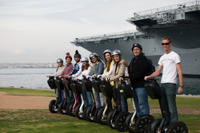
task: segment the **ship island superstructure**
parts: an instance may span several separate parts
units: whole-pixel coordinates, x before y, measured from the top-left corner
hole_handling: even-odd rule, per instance
[[[197,1],[188,2],[170,6],[143,11],[141,12],[133,13],[133,16],[127,19],[128,22],[136,26],[137,32],[131,31],[120,33],[111,34],[107,34],[96,36],[77,38],[71,43],[73,43],[78,46],[80,46],[92,52],[95,52],[101,55],[105,49],[112,49],[110,50],[118,49],[122,50],[123,58],[129,62],[133,56],[131,49],[133,43],[140,43],[143,47],[143,51],[147,57],[151,59],[156,66],[158,61],[158,60],[163,53],[164,53],[161,46],[161,38],[166,36],[172,38],[172,49],[180,54],[182,62],[183,72],[186,75],[200,76],[199,66],[200,66],[200,13],[200,0],[195,0]]]

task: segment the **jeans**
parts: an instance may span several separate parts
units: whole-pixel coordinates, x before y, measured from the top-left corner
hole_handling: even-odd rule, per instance
[[[106,100],[107,106],[109,111],[110,110],[112,109],[112,97],[107,97]]]
[[[63,102],[64,100],[63,92],[61,91],[65,88],[64,87],[62,83],[62,80],[60,79],[56,79],[55,82],[57,89],[56,87],[56,92],[57,104],[59,104]]]
[[[88,106],[92,105],[93,103],[93,98],[91,92],[87,91],[86,94],[87,94],[88,102]]]
[[[165,121],[164,126],[167,127],[172,123],[178,121],[178,116],[176,104],[176,84],[168,83],[165,83],[161,84],[161,98],[159,100],[161,110],[163,118],[165,118]]]
[[[67,103],[73,103],[74,102],[74,98],[73,93],[71,90],[66,90],[66,89],[65,87],[63,91],[64,97],[65,98]]]
[[[63,79],[62,82],[64,86],[64,90],[63,95],[64,93],[64,98],[66,99],[67,103],[70,103],[74,102],[74,98],[73,93],[70,89],[69,87],[70,81],[65,79]]]
[[[84,107],[85,107],[89,106],[93,104],[93,101],[91,92],[89,92],[83,88],[82,90],[82,94],[84,99]]]
[[[61,90],[57,88],[55,90],[56,94],[56,98],[57,104],[60,104],[64,99],[63,95],[62,90]]]
[[[134,101],[137,114],[137,117],[141,117],[140,116],[149,114],[150,110],[149,112],[148,96],[146,91],[145,88],[134,88],[132,92],[133,92],[133,97]]]
[[[125,97],[121,96],[121,112],[128,112],[128,106],[127,99]]]
[[[128,108],[127,99],[122,96],[119,90],[120,89],[118,89],[114,87],[113,88],[113,96],[114,100],[117,105],[117,110],[121,112],[128,112]]]
[[[96,107],[97,109],[101,107],[105,106],[105,104],[104,97],[102,93],[98,92],[95,91],[93,87],[93,92],[95,93],[96,99]]]

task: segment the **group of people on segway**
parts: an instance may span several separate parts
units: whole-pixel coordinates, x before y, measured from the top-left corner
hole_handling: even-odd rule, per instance
[[[49,105],[50,112],[54,113],[58,112],[78,117],[78,118],[109,125],[111,128],[115,128],[120,131],[128,131],[136,133],[165,133],[163,132],[171,133],[172,131],[176,133],[188,132],[185,124],[178,121],[178,117],[176,105],[176,93],[177,75],[179,75],[179,84],[178,93],[183,93],[183,81],[180,57],[177,53],[171,50],[171,42],[170,38],[162,38],[162,46],[165,52],[165,54],[159,59],[157,71],[153,66],[151,60],[144,55],[142,46],[138,43],[134,43],[131,50],[133,54],[133,57],[129,65],[124,59],[123,60],[121,51],[117,49],[112,51],[110,49],[106,49],[103,53],[104,60],[96,53],[90,53],[89,58],[81,56],[77,49],[74,55],[75,64],[72,64],[72,58],[70,53],[66,53],[65,61],[66,61],[65,67],[62,58],[57,59],[58,64],[55,75],[49,76],[48,83],[51,89],[55,89],[56,96],[56,100],[52,100]],[[153,98],[157,95],[156,97],[159,101],[163,118],[155,120],[150,114],[150,110],[148,102],[148,95]],[[161,88],[156,81],[152,79],[160,74],[163,68],[161,83]],[[127,100],[131,98],[134,111],[130,111]],[[154,87],[156,83],[157,87]]]

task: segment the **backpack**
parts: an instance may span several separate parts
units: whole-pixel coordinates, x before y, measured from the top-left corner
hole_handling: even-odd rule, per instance
[[[151,75],[154,71],[155,73],[155,67],[152,62],[151,59],[146,58],[147,61],[149,65],[148,74],[149,75]]]

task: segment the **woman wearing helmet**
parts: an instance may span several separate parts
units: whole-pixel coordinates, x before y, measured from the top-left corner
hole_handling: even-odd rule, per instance
[[[83,80],[84,77],[88,77],[92,75],[90,75],[91,71],[91,68],[89,64],[89,59],[86,57],[85,57],[81,59],[82,67],[81,73],[77,78],[73,78],[73,80]],[[86,88],[82,88],[82,92],[84,100],[84,103],[85,107],[86,107],[93,104],[92,97],[92,96],[91,92],[90,92],[86,90],[84,89]]]
[[[76,50],[74,55],[74,59],[76,63],[74,65],[72,73],[71,72],[71,77],[74,78],[78,77],[81,73],[82,69],[82,64],[80,60],[81,60],[81,56],[79,52],[77,51],[79,50]]]
[[[90,55],[91,65],[91,73],[89,74],[93,75],[98,76],[103,74],[104,70],[104,65],[99,56],[97,53],[93,53]],[[105,105],[104,98],[102,94],[103,93],[99,93],[95,91],[94,90],[96,97],[96,107],[97,109],[101,107],[104,107]]]
[[[58,76],[62,74],[60,73],[62,73],[64,69],[63,60],[60,58],[58,58],[57,61],[57,66],[56,71],[54,75],[54,76],[47,75],[49,76],[46,76],[50,79],[48,81],[48,85],[49,85],[51,89],[56,89],[55,82],[54,78],[58,77]]]
[[[112,82],[111,83],[111,84],[113,87],[114,100],[117,105],[117,107],[118,111],[125,112],[129,111],[128,110],[128,107],[126,99],[122,97],[119,91],[118,87],[120,82],[120,78],[124,76],[126,67],[125,64],[126,64],[125,59],[124,61],[121,57],[121,51],[119,50],[114,50],[112,53],[113,58],[114,62],[113,69],[111,75],[109,77],[111,81],[114,81]],[[114,82],[114,85],[113,83]]]
[[[108,78],[111,74],[113,69],[114,62],[112,58],[112,51],[110,49],[106,49],[105,51],[104,49],[103,56],[104,54],[105,63],[105,67],[104,72],[102,76],[103,80],[104,79]],[[107,104],[109,109],[112,109],[112,97],[106,97]],[[112,89],[111,87],[110,89]]]
[[[55,75],[53,76],[56,77],[58,76],[61,75],[62,71],[63,73],[64,68],[65,68],[63,64],[64,64],[62,58],[58,58],[57,61],[58,66],[57,66]]]
[[[89,64],[89,59],[87,57],[83,57],[81,60],[82,66],[81,72],[79,76],[73,79],[77,79],[82,80],[84,76],[87,77],[89,76],[91,69],[91,68]]]
[[[104,54],[105,63],[105,67],[104,72],[102,76],[104,78],[109,77],[107,76],[111,75],[113,68],[114,60],[113,62],[112,55],[112,51],[108,49],[106,50],[105,50],[103,54]]]
[[[62,100],[62,91],[56,86],[55,79],[56,78],[60,75],[61,75],[62,71],[63,73],[64,68],[65,68],[63,64],[63,60],[60,58],[57,59],[57,63],[56,74],[55,72],[54,76],[48,76],[49,78],[48,83],[51,89],[55,89],[56,97],[57,104],[60,104]]]
[[[67,52],[66,55],[65,59],[66,63],[66,65],[63,72],[62,71],[61,75],[57,76],[62,80],[63,85],[65,86],[63,91],[64,97],[66,102],[69,103],[73,102],[73,98],[74,100],[72,92],[69,88],[69,81],[68,79],[73,70],[73,64],[71,63],[72,61],[72,57],[71,57],[69,52]]]

